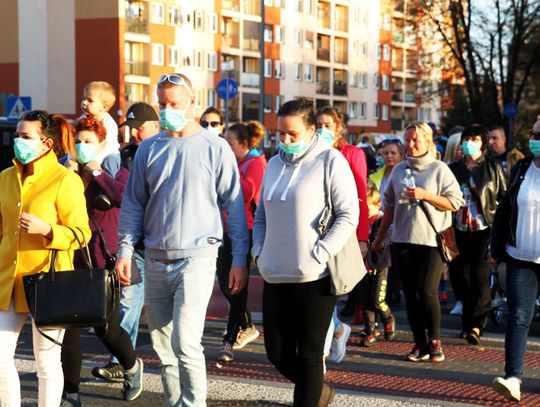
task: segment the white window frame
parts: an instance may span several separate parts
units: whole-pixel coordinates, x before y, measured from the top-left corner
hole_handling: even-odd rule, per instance
[[[380,43],[376,45],[376,57],[379,61],[380,60],[382,59],[382,46]]]
[[[298,47],[302,47],[303,43],[303,30],[298,28],[294,30],[294,41],[296,46]]]
[[[367,80],[368,75],[367,72],[360,72],[359,74],[358,87],[366,89],[368,86],[368,78]]]
[[[168,66],[175,67],[179,66],[180,58],[180,54],[179,49],[175,46],[168,46],[168,58],[169,62]]]
[[[275,60],[274,63],[274,77],[278,79],[283,79],[284,77],[284,65],[282,61],[280,60]]]
[[[358,86],[358,82],[357,81],[358,77],[356,72],[349,72],[349,79],[348,84],[350,87],[354,87]]]
[[[160,43],[152,43],[152,65],[161,66],[165,65],[164,64],[164,45]]]
[[[379,103],[374,103],[373,108],[373,117],[375,120],[379,120],[380,116],[380,107]]]
[[[204,89],[200,88],[195,88],[195,107],[198,108],[202,108],[203,106],[204,93]]]
[[[313,82],[314,78],[314,66],[310,64],[303,64],[303,80],[306,82]]]
[[[366,113],[367,107],[365,102],[360,102],[358,105],[358,118],[361,119],[366,119]]]
[[[378,73],[374,73],[373,80],[374,88],[377,90],[381,89],[380,88],[380,74]]]
[[[271,43],[273,40],[273,29],[271,24],[265,24],[264,33],[264,42],[269,43]],[[269,29],[266,28],[268,27]]]
[[[367,56],[368,52],[368,43],[365,41],[364,40],[361,44],[361,56]]]
[[[355,101],[350,101],[348,105],[348,114],[351,119],[353,119],[357,118],[358,108],[358,103]]]
[[[303,80],[302,79],[303,70],[302,65],[301,63],[295,63],[294,66],[294,80],[299,81]]]
[[[217,52],[213,51],[209,52],[208,51],[207,60],[207,66],[208,70],[212,72],[216,72],[218,69],[218,56]]]
[[[207,106],[216,106],[217,104],[217,95],[215,90],[213,89],[208,89],[207,92]]]
[[[217,33],[218,31],[218,15],[215,13],[208,13],[207,18],[208,16],[208,32],[213,33]]]
[[[390,76],[388,75],[382,75],[382,90],[388,91],[389,89],[390,91]]]
[[[264,59],[264,77],[267,78],[271,78],[272,76],[272,60],[270,59]]]
[[[181,18],[182,19],[179,7],[172,6],[168,6],[168,25],[173,26],[179,26],[181,22]],[[170,20],[175,20],[173,21]]]
[[[388,14],[383,14],[383,29],[387,31],[391,31],[391,16]]]
[[[284,27],[280,25],[274,25],[274,42],[279,44],[283,44],[284,42]]]
[[[151,22],[154,24],[159,24],[164,25],[165,23],[165,6],[163,3],[157,2],[152,2],[151,9],[152,13],[151,14]]]
[[[202,10],[194,10],[194,17],[193,24],[194,30],[199,31],[204,31],[204,11]]]
[[[392,60],[391,59],[391,48],[389,44],[384,44],[383,47],[383,60],[388,61]]]
[[[385,104],[383,106],[382,104],[381,115],[381,120],[388,121],[389,117],[389,106]]]
[[[284,102],[284,95],[276,95],[275,98],[275,112],[277,113],[279,109]]]
[[[197,50],[194,50],[193,61],[193,67],[195,67],[197,69],[203,69],[204,65],[204,54],[202,50],[198,49],[195,49]]]

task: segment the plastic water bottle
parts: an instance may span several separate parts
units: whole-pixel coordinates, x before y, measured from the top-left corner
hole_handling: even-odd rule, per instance
[[[405,176],[404,181],[406,186],[409,187],[416,187],[415,180],[410,168],[405,169]],[[410,205],[417,206],[420,204],[420,201],[416,199],[410,199]]]

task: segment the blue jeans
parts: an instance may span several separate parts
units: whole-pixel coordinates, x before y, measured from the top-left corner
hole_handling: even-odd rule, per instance
[[[153,347],[160,360],[162,381],[164,389],[164,393],[168,406],[197,407],[206,406],[207,385],[205,359],[203,352],[202,339],[207,308],[215,281],[216,258],[208,257],[180,259],[174,262],[166,263],[146,257],[145,266],[145,295],[148,323]]]
[[[528,333],[533,316],[538,284],[538,280],[540,276],[540,265],[530,262],[521,261],[508,256],[506,281],[507,299],[509,313],[505,341],[505,372],[507,378],[513,376],[521,378],[523,373],[523,369]]]
[[[141,282],[128,286],[122,287],[120,299],[120,326],[129,334],[134,349],[136,348],[136,344],[141,313],[144,302],[144,258],[135,251],[132,258],[132,276],[135,281],[139,281]],[[115,363],[119,363],[116,357],[112,355],[111,356],[110,362]],[[140,278],[135,276],[136,272],[140,274]]]

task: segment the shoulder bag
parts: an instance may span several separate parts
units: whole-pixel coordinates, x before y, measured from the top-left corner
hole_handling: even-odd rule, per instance
[[[327,265],[331,278],[331,293],[337,296],[349,293],[362,279],[367,273],[355,232],[354,231],[342,249],[328,260]],[[320,238],[323,238],[332,225],[335,217],[333,211],[333,207],[331,199],[330,176],[329,163],[331,150],[330,149],[325,160],[324,169],[325,173],[324,178],[326,206],[321,215],[317,229]]]
[[[439,232],[435,227],[425,205],[423,201],[419,204],[426,217],[431,227],[432,227],[436,234],[437,243],[444,261],[447,263],[449,263],[459,256],[459,252],[453,226],[451,226]]]
[[[93,268],[87,245],[81,230],[77,228],[82,236],[84,242],[84,246],[74,229],[69,228],[74,235],[83,255],[86,268],[66,271],[56,272],[55,265],[57,250],[52,250],[49,271],[22,277],[27,301],[32,317],[37,328],[59,329],[104,326],[107,327],[119,309],[120,283],[115,270]],[[41,334],[57,344],[62,345],[45,334],[40,330]]]

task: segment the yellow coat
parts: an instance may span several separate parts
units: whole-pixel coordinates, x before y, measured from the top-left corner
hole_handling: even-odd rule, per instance
[[[73,270],[73,251],[78,245],[72,233],[66,226],[73,228],[79,227],[83,231],[86,242],[90,240],[91,234],[87,212],[83,183],[78,175],[68,170],[58,163],[55,153],[51,151],[33,164],[34,174],[28,175],[22,185],[22,164],[14,159],[14,166],[0,172],[0,310],[8,310],[12,295],[16,312],[29,312],[23,288],[22,276],[49,270],[51,249],[59,249],[55,270]],[[22,232],[19,227],[19,216],[23,211],[39,217],[51,225],[53,236],[51,241],[40,235]]]

